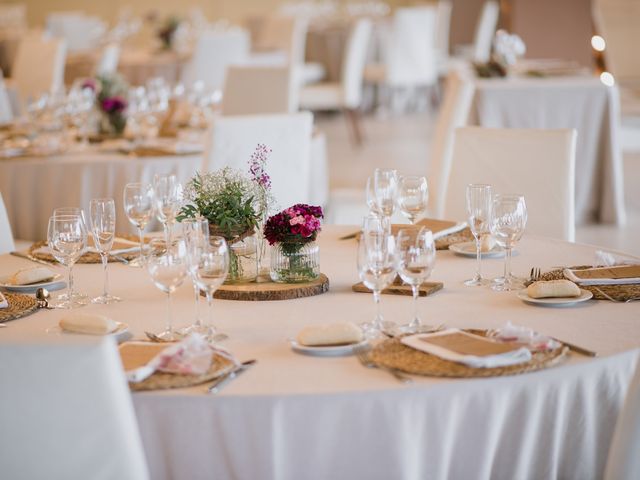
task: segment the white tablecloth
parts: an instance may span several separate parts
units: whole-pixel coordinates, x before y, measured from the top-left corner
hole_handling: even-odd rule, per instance
[[[336,240],[351,228],[327,227],[320,237],[322,270],[331,278],[331,290],[324,295],[288,301],[256,302],[214,301],[215,324],[231,338],[224,344],[241,359],[257,358],[259,363],[215,396],[203,394],[204,387],[134,394],[134,401],[152,478],[341,479],[435,478],[516,479],[562,478],[596,479],[602,476],[614,424],[640,352],[640,303],[622,304],[593,300],[580,307],[558,309],[527,306],[512,293],[462,286],[461,281],[472,275],[475,261],[439,251],[433,279],[445,282],[444,291],[418,301],[424,321],[460,327],[492,328],[512,321],[596,351],[605,358],[592,359],[573,353],[565,364],[536,373],[510,377],[470,380],[417,378],[411,387],[399,383],[386,372],[363,368],[354,357],[320,358],[297,355],[286,342],[304,326],[342,320],[365,321],[374,315],[372,295],[352,293],[351,285],[356,282],[355,242]],[[140,338],[145,330],[161,330],[164,320],[163,294],[154,288],[145,272],[114,263],[110,268],[113,294],[124,297],[123,303],[107,306],[90,305],[83,310],[104,313],[128,324],[135,337]],[[515,273],[523,274],[531,268],[590,263],[594,258],[595,248],[525,235],[513,260]],[[55,324],[65,311],[42,311],[14,322],[0,332],[6,338],[34,335]],[[102,281],[100,265],[77,265],[75,282],[89,296],[101,293]],[[413,309],[410,297],[383,296],[382,307],[387,320],[407,322]],[[193,315],[192,286],[184,284],[173,297],[178,326],[190,323]],[[0,276],[29,262],[5,255],[0,257]],[[501,273],[502,259],[484,260],[484,272],[491,277]]]
[[[564,77],[542,78],[512,77],[503,79],[473,79],[475,90],[469,124],[497,128],[576,128],[578,133],[576,157],[576,221],[580,224],[592,221],[621,224],[625,223],[623,168],[621,147],[618,140],[620,119],[620,103],[618,87],[607,87],[596,78],[588,77]]]

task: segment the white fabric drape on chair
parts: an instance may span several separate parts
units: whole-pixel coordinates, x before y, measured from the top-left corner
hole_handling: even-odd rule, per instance
[[[0,194],[0,254],[7,253],[13,251],[15,248],[11,226],[8,217],[7,213],[1,193]]]
[[[281,67],[255,66],[228,66],[225,81],[222,110],[224,115],[268,114],[273,113],[292,113],[298,110],[297,98],[298,90],[292,78],[293,73],[291,67],[287,66]]]

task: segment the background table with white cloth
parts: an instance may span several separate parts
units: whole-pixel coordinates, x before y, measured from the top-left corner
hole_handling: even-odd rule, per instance
[[[603,358],[594,359],[572,353],[565,363],[536,373],[483,379],[444,379],[416,377],[413,386],[401,384],[385,371],[363,368],[355,357],[321,358],[294,354],[287,341],[306,325],[349,320],[360,323],[374,316],[372,295],[353,293],[350,286],[357,281],[356,242],[337,239],[355,228],[326,226],[319,237],[322,270],[331,279],[330,291],[324,295],[288,301],[254,302],[214,301],[215,325],[231,338],[223,344],[242,360],[256,358],[258,363],[215,396],[204,393],[204,387],[133,394],[134,403],[152,478],[370,479],[525,478],[601,478],[618,412],[640,355],[640,302],[623,304],[595,300],[574,308],[544,308],[523,304],[514,293],[462,286],[462,281],[474,273],[475,261],[439,250],[432,279],[445,282],[443,290],[418,302],[423,321],[457,327],[494,328],[511,321],[598,352]],[[110,266],[111,290],[125,301],[107,306],[85,306],[84,312],[103,313],[128,324],[135,338],[142,338],[145,330],[157,331],[165,325],[163,294],[154,287],[145,271],[114,263]],[[594,261],[595,247],[524,235],[513,261],[514,273],[525,274],[534,265],[544,269],[556,265],[586,264]],[[10,323],[0,333],[6,339],[42,334],[67,312],[49,309]],[[77,287],[89,296],[102,292],[102,271],[100,265],[78,265],[74,268]],[[381,306],[386,319],[405,324],[411,317],[411,297],[384,295]],[[176,326],[190,324],[194,315],[192,287],[187,282],[173,295]],[[30,262],[7,255],[0,257],[0,274],[8,274]],[[484,260],[484,273],[491,277],[502,273],[502,259]]]
[[[576,155],[576,223],[582,224],[592,221],[606,223],[625,224],[625,217],[622,151],[618,138],[620,101],[618,88],[605,86],[598,78],[576,76],[539,78],[516,76],[502,79],[472,79],[475,91],[468,124],[496,128],[575,128],[578,132]]]

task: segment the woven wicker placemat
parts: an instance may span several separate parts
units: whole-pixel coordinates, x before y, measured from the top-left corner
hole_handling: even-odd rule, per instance
[[[53,255],[43,252],[38,252],[37,250],[47,245],[47,241],[38,241],[29,247],[28,252],[32,257],[48,262],[57,263]],[[91,264],[102,262],[100,254],[96,252],[87,252],[78,259],[76,263]],[[120,253],[116,255],[130,261],[138,257],[140,251],[136,250],[135,251]],[[138,241],[137,237],[125,234],[116,237],[134,241]],[[118,262],[118,260],[109,255],[108,260],[110,262]]]
[[[400,339],[396,338],[386,340],[376,345],[369,354],[369,359],[379,365],[399,370],[411,374],[436,377],[475,378],[514,375],[540,370],[557,364],[565,358],[569,350],[567,346],[548,352],[534,353],[532,359],[528,362],[509,366],[490,368],[473,368],[459,363],[448,361],[438,357],[409,347],[401,343]],[[484,332],[471,331],[476,334],[484,334]]]
[[[7,308],[0,309],[0,322],[5,322],[17,319],[34,313],[38,308],[37,300],[34,297],[26,295],[14,293],[3,293],[3,295],[6,299],[9,305]]]
[[[593,293],[593,298],[599,300],[607,300],[611,301],[611,297],[616,301],[624,302],[632,299],[636,299],[640,298],[640,284],[630,284],[626,285],[580,285],[580,288],[587,290]],[[542,273],[541,280],[550,280],[565,279],[563,269],[556,269],[543,274]],[[594,266],[581,266],[567,267],[576,270],[592,268]]]

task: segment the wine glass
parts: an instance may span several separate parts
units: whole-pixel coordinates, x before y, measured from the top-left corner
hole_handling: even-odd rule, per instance
[[[477,264],[476,273],[473,278],[465,281],[464,284],[468,286],[475,286],[486,285],[489,281],[481,277],[481,248],[482,236],[490,233],[491,214],[492,204],[492,186],[484,184],[469,184],[466,188],[466,204],[469,227],[475,239]]]
[[[74,296],[73,287],[72,268],[75,262],[80,258],[87,246],[87,235],[86,226],[83,219],[80,215],[60,215],[50,217],[48,227],[48,231],[47,235],[49,247],[55,259],[63,265],[67,267],[68,273],[68,288],[67,295],[63,298],[58,297],[52,306],[56,308],[62,308],[69,309],[86,305],[86,301],[80,301]]]
[[[176,216],[180,208],[182,199],[182,187],[174,174],[156,174],[154,178],[153,185],[154,199],[156,215],[159,221],[163,224],[166,244],[171,244],[171,230],[175,222]]]
[[[397,185],[398,183],[396,170],[390,169],[378,169],[374,170],[373,183],[373,196],[376,209],[382,216],[390,218],[393,214],[395,210],[397,201]]]
[[[150,249],[147,261],[147,269],[155,286],[162,291],[167,294],[167,302],[166,325],[165,330],[156,335],[165,341],[175,341],[180,340],[181,335],[173,330],[172,324],[171,295],[183,282],[188,272],[186,246],[184,239],[175,239],[168,243],[163,239],[155,238],[150,241]]]
[[[383,220],[375,216],[369,216],[365,218],[362,234],[359,239],[358,250],[358,270],[360,278],[366,287],[372,290],[376,309],[376,315],[373,321],[363,325],[367,337],[375,337],[380,335],[387,322],[384,321],[380,308],[380,296],[383,289],[393,282],[396,275],[394,260],[394,240]]]
[[[209,244],[209,226],[207,218],[188,218],[181,221],[182,233],[186,243],[189,273],[193,285],[195,297],[195,319],[193,324],[181,330],[181,333],[186,335],[193,332],[208,335],[210,330],[208,326],[203,325],[200,317],[199,308],[200,289],[196,277],[196,272],[203,249]]]
[[[526,206],[524,196],[516,194],[501,195],[494,196],[492,207],[492,218],[490,226],[491,233],[495,238],[497,243],[506,250],[504,269],[504,276],[491,286],[493,290],[500,291],[508,291],[523,288],[524,285],[521,279],[513,276],[511,272],[511,264],[512,248],[522,236],[526,225],[527,217]]]
[[[90,200],[90,212],[91,230],[95,247],[100,255],[102,263],[104,275],[104,281],[103,294],[92,299],[92,303],[103,304],[109,304],[121,301],[122,298],[108,294],[108,257],[113,245],[115,237],[116,213],[114,200],[110,198],[99,198]]]
[[[73,296],[72,300],[79,305],[85,305],[89,303],[88,295],[76,291],[73,287],[73,269],[74,263],[71,268],[69,279],[71,286],[66,293],[59,294],[57,298],[58,301],[64,301],[69,300],[68,296],[71,291]],[[80,216],[84,225],[85,231],[88,231],[88,223],[84,214],[84,210],[78,207],[59,207],[53,210],[53,216],[55,217],[67,215]]]
[[[419,288],[429,277],[435,265],[436,254],[436,250],[432,232],[430,230],[422,228],[417,233],[415,230],[403,229],[398,233],[396,241],[396,268],[399,275],[406,284],[410,285],[412,289],[414,308],[414,316],[410,323],[403,327],[403,331],[412,333],[419,332],[422,327],[421,321],[418,314],[418,306],[417,302],[419,295]]]
[[[427,181],[425,177],[421,176],[401,176],[398,185],[398,204],[401,211],[409,220],[411,224],[415,224],[418,218],[426,213],[429,194]]]
[[[141,183],[128,183],[125,187],[123,194],[123,200],[125,213],[130,223],[135,226],[138,230],[140,246],[140,253],[138,258],[129,262],[129,266],[136,267],[142,267],[144,264],[144,242],[143,233],[145,228],[150,221],[153,210],[153,190],[150,185]]]
[[[216,332],[213,322],[213,295],[226,278],[229,268],[229,253],[227,244],[224,238],[219,236],[211,236],[206,245],[199,249],[197,261],[194,266],[193,271],[193,277],[199,289],[203,290],[206,294],[208,305],[207,338],[211,340]]]

